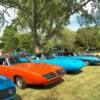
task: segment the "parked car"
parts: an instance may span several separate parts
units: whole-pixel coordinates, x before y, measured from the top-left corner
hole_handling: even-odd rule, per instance
[[[99,59],[100,53],[100,49],[98,50],[94,49],[96,48],[91,48],[91,50],[86,50],[85,53],[82,54],[81,52],[78,56],[75,52],[71,52],[64,48],[60,48],[56,47],[54,50],[52,47],[52,51],[54,52],[51,52],[56,54],[56,56],[55,57],[59,59],[68,59],[69,58],[70,59],[76,59],[81,60],[85,62],[86,62],[86,63],[91,65],[92,63],[92,65],[95,64],[100,63],[100,57]],[[94,50],[94,54],[93,52]],[[71,53],[72,53],[72,54],[71,55]],[[61,58],[59,58],[59,57],[60,57]],[[66,58],[66,57],[67,57],[67,58]]]
[[[77,54],[73,56],[64,56],[66,55],[61,56],[56,54],[53,54],[53,57],[57,59],[63,59],[61,60],[65,59],[67,61],[69,59],[73,60],[71,59],[75,60],[79,60],[84,61],[87,65],[91,65],[95,64],[100,63],[100,57],[99,56],[89,55],[83,54],[77,55]]]
[[[90,55],[98,56],[99,58],[100,54],[100,48],[91,48],[87,51],[90,53],[92,54]]]
[[[64,58],[62,56],[62,60],[63,59],[67,57],[67,58],[74,59],[78,59],[83,61],[89,64],[89,65],[94,64],[100,63],[100,58],[95,56],[91,56],[90,54],[90,56],[86,55],[83,55],[79,56],[69,56],[71,57],[67,56],[66,57],[64,55]]]
[[[47,52],[51,53],[55,53],[59,55],[60,56],[64,56],[62,55],[69,56],[73,56],[74,54],[74,52],[70,51],[66,48],[61,47],[57,46],[53,47],[48,49],[50,50]]]
[[[39,53],[37,54],[33,54],[32,56],[28,56],[33,60],[31,60],[32,62],[41,63],[39,62],[45,63],[57,65],[62,67],[62,69],[63,67],[65,71],[79,71],[84,67],[86,66],[86,63],[80,60],[76,59],[71,59],[66,57],[66,59],[64,58],[63,60],[60,56],[59,58],[57,57],[53,57],[47,54],[44,55],[44,53]],[[19,59],[23,62],[27,62],[27,59],[21,58],[23,59]]]
[[[13,100],[14,99],[16,94],[16,90],[14,82],[8,78],[4,76],[0,75],[0,100]]]
[[[9,57],[11,56],[4,58],[6,59],[0,58],[0,74],[8,77],[14,81],[19,88],[24,88],[28,85],[26,84],[33,85],[33,84],[40,85],[40,84],[47,85],[53,83],[60,79],[65,73],[64,69],[63,68],[56,65],[53,65],[45,63],[36,63],[30,62],[30,60],[29,59],[24,57],[24,58],[19,56],[17,57],[18,56],[14,57]],[[28,60],[26,61],[28,62],[24,63],[19,59],[23,59],[21,58],[26,59]],[[4,60],[4,64],[3,62]]]
[[[100,57],[100,51],[92,53],[92,55]]]
[[[53,56],[57,59],[62,59],[69,60],[67,59],[79,60],[83,61],[88,65],[90,65],[100,63],[100,57],[92,55],[86,55],[84,54],[71,56],[67,56],[63,55],[65,56],[60,56],[56,54]]]

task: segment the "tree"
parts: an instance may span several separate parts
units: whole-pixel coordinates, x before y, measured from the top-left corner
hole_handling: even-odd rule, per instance
[[[75,32],[69,29],[63,29],[59,34],[59,38],[61,42],[61,45],[65,48],[70,49],[68,50],[73,50],[75,47],[75,34],[76,36]]]
[[[16,30],[9,26],[10,27],[6,27],[6,28],[3,32],[3,36],[1,38],[1,42],[3,46],[3,48],[6,52],[7,51],[11,49],[16,49],[18,47],[19,41],[18,32],[17,34]]]
[[[28,33],[19,33],[15,30],[17,29],[15,29],[11,26],[7,27],[6,27],[3,33],[3,36],[1,38],[1,44],[3,45],[1,45],[4,50],[5,51],[9,51],[11,49],[18,49],[19,47],[19,49],[32,52],[33,50],[33,44],[31,35]]]
[[[32,39],[33,37],[33,42],[36,46],[41,48],[46,42],[64,26],[68,24],[70,16],[76,13],[77,13],[83,16],[84,14],[86,18],[87,17],[89,17],[86,15],[92,15],[87,13],[89,12],[85,10],[84,7],[86,4],[92,1],[94,4],[97,1],[99,2],[99,0],[49,0],[50,1],[46,0],[0,0],[0,5],[7,7],[5,8],[10,8],[12,7],[18,9],[18,16],[16,21],[13,22],[15,22],[17,21],[21,26],[25,28],[28,27],[31,31]],[[87,19],[93,19],[95,17],[90,17]],[[7,10],[3,11],[6,12],[6,11]],[[90,20],[92,21],[94,20]]]
[[[76,42],[78,46],[82,46],[87,48],[88,49],[94,47],[100,47],[100,30],[98,26],[94,27],[90,27],[82,28],[78,30],[76,36],[76,41],[78,42]]]
[[[75,40],[76,36],[76,32],[73,31],[67,28],[62,29],[58,34],[54,34],[56,35],[50,39],[45,46],[46,50],[49,48],[55,47],[56,46],[68,49],[69,51],[75,49],[75,42],[76,38]]]
[[[20,35],[20,44],[19,45],[20,49],[31,52],[33,52],[33,44],[31,35],[28,33],[24,33]]]

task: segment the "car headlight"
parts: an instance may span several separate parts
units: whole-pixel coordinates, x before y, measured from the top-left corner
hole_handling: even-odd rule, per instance
[[[65,70],[60,70],[56,71],[57,74],[61,75],[65,74]]]
[[[11,95],[15,94],[16,89],[14,88],[10,88],[12,89],[8,89],[8,94]]]
[[[49,73],[42,76],[46,78],[48,79],[51,79],[56,77],[56,74],[54,73]]]

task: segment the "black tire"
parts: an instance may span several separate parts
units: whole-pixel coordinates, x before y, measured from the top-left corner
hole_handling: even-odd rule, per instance
[[[15,78],[16,84],[19,88],[23,89],[27,87],[27,85],[25,81],[22,77],[17,77]]]

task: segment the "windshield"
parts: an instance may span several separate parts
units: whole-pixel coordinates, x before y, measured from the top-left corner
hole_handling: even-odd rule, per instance
[[[31,62],[31,60],[27,57],[12,57],[8,58],[10,65],[13,65],[19,63]]]
[[[39,53],[41,54],[33,54],[32,56],[28,56],[32,59],[38,60],[43,59],[48,59],[53,58],[57,55],[53,54]]]

